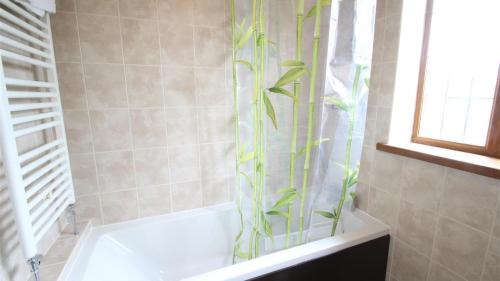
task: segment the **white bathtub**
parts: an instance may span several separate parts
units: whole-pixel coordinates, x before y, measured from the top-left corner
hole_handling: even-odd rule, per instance
[[[329,226],[315,227],[310,236],[312,240],[321,239],[299,246],[269,254],[250,261],[232,265],[232,243],[237,232],[238,223],[233,204],[226,204],[217,206],[160,216],[93,228],[83,242],[63,273],[62,280],[73,281],[107,281],[118,280],[122,281],[215,280],[245,280],[334,253],[350,247],[388,234],[389,230],[386,226],[360,211],[346,213],[343,227],[345,232],[334,237],[328,237]]]

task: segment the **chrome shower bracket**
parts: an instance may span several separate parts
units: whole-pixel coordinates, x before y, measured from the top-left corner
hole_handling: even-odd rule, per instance
[[[74,235],[78,235],[79,233],[76,220],[76,215],[75,204],[73,203],[74,204],[69,204],[67,210],[67,214],[73,227],[73,233]]]
[[[33,257],[29,259],[28,260],[27,262],[33,275],[35,281],[41,281],[39,272],[39,268],[41,263],[42,255],[38,254]]]

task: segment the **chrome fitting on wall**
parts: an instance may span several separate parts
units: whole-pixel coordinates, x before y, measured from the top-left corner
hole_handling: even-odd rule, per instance
[[[74,235],[78,235],[79,233],[76,220],[76,215],[75,204],[73,203],[74,204],[69,204],[67,208],[67,216],[73,226],[73,233]]]
[[[29,259],[28,260],[27,262],[33,275],[34,279],[34,281],[41,281],[39,272],[39,268],[41,263],[42,257],[42,255],[38,254],[33,257]]]

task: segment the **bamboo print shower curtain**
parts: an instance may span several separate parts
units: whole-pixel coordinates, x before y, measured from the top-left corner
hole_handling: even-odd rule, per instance
[[[230,0],[232,46],[232,90],[234,105],[236,164],[235,198],[241,223],[241,232],[235,237],[233,262],[255,258],[266,253],[307,242],[311,218],[319,223],[339,224],[342,209],[347,206],[357,180],[356,166],[359,160],[360,142],[364,120],[373,28],[374,0],[345,0],[341,1],[319,0]],[[350,33],[354,34],[351,38],[343,35]]]

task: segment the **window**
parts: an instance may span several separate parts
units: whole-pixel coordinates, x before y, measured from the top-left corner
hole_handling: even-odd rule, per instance
[[[428,0],[418,86],[416,110],[412,135],[412,142],[458,150],[500,158],[500,36],[498,36],[500,1],[482,0],[469,1],[463,0]]]

